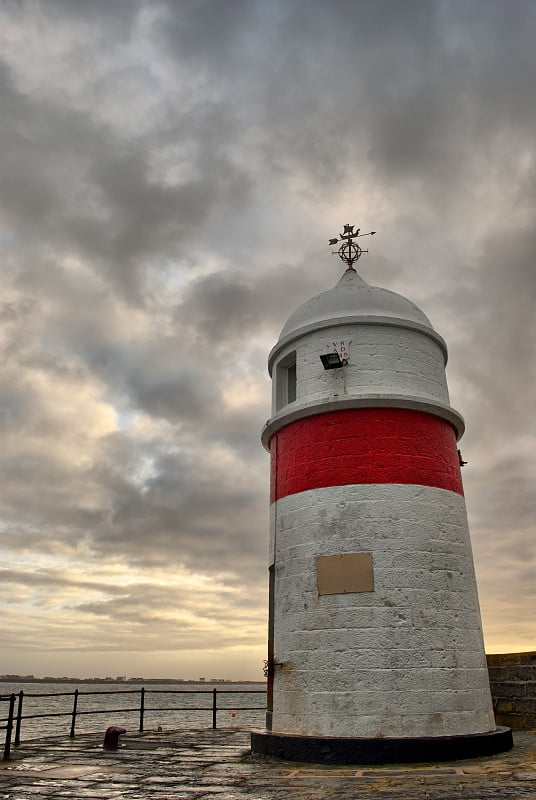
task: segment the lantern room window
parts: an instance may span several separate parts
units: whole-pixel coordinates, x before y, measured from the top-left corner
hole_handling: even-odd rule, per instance
[[[286,405],[295,401],[296,399],[297,376],[296,369],[296,350],[284,356],[278,364],[276,370],[276,410],[278,411]]]

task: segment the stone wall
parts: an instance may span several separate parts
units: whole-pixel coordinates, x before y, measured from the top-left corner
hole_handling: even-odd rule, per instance
[[[487,655],[487,659],[494,710],[497,724],[506,725],[514,729],[536,729],[536,651],[522,653],[496,654]]]
[[[483,650],[478,605],[464,499],[459,494],[434,487],[397,484],[362,484],[319,488],[284,496],[272,504],[271,550],[275,567],[274,612],[274,732],[300,735],[346,737],[406,737],[462,735],[488,731],[495,725]],[[372,555],[374,590],[319,595],[316,557],[368,553]]]

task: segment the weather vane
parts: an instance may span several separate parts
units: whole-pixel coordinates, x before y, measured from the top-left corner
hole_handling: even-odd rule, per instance
[[[343,233],[339,234],[340,239],[334,238],[329,240],[329,245],[334,245],[340,242],[343,242],[337,251],[332,251],[332,254],[338,254],[342,261],[347,265],[349,269],[354,269],[353,265],[360,257],[364,253],[368,253],[368,249],[364,250],[353,240],[361,237],[375,234],[377,232],[373,231],[361,235],[359,227],[354,233],[354,226],[349,224],[345,224]]]

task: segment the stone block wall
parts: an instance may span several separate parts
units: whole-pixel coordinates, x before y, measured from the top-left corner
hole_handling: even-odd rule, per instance
[[[495,726],[489,689],[464,499],[460,494],[435,487],[385,483],[332,486],[289,494],[272,504],[271,550],[274,564],[274,691],[273,730],[280,733],[316,736],[357,737],[435,736],[472,734],[488,731]],[[374,590],[319,595],[318,589],[317,556],[372,554]]]
[[[522,653],[496,654],[487,655],[487,659],[492,697],[496,721],[497,725],[506,725],[514,729],[536,729],[536,651]]]

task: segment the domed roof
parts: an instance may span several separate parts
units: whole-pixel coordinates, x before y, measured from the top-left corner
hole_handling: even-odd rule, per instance
[[[421,325],[433,330],[431,323],[424,313],[413,303],[401,295],[388,290],[370,285],[353,269],[347,269],[335,287],[312,298],[296,309],[291,315],[281,331],[280,340],[307,326],[325,322],[331,319],[340,321],[345,318],[374,317],[391,318]]]

